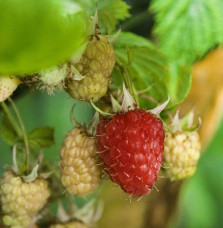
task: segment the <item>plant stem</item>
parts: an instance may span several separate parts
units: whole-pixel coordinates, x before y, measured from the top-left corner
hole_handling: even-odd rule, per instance
[[[9,120],[13,127],[15,131],[19,138],[22,138],[23,135],[21,130],[17,123],[14,119],[14,118],[11,113],[7,106],[4,102],[1,102],[1,106],[3,110],[3,111]]]
[[[117,61],[116,61],[119,68],[123,74],[124,78],[124,80],[129,89],[130,94],[131,94],[135,101],[137,101],[135,92],[134,91],[133,85],[128,71],[127,67],[123,65],[121,61],[117,58]]]
[[[25,128],[25,127],[22,120],[18,110],[13,101],[11,98],[8,98],[9,102],[10,102],[15,113],[20,125],[23,137],[25,147],[26,155],[26,161],[25,159],[26,167],[26,171],[28,170],[29,166],[29,162],[30,150],[28,140],[27,134]]]
[[[68,194],[67,200],[68,204],[68,214],[71,216],[73,216],[74,213],[73,200],[74,199],[72,195]]]

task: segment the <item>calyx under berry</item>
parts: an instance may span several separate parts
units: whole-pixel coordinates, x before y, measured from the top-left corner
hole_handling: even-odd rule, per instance
[[[112,108],[113,113],[107,113],[101,110],[92,102],[91,103],[97,112],[103,116],[112,116],[116,114],[117,113],[124,113],[132,110],[139,109],[139,108],[136,102],[131,95],[125,85],[125,83],[123,83],[123,96],[121,104],[119,104],[119,101],[115,99],[111,94],[110,96],[111,100]],[[145,111],[153,114],[157,116],[165,109],[169,102],[170,98],[168,96],[168,99],[163,103],[159,105],[155,108],[148,110]]]
[[[60,225],[60,227],[63,227],[63,225],[66,227],[65,225],[69,225],[69,227],[74,227],[79,226],[77,227],[83,228],[92,227],[101,217],[103,210],[103,204],[101,200],[98,201],[94,199],[93,199],[83,206],[84,207],[79,208],[74,204],[71,201],[70,204],[72,210],[73,211],[68,214],[65,210],[61,202],[59,202],[57,211],[57,215],[56,217],[57,223],[51,225],[50,228],[57,228],[56,224]]]
[[[179,110],[177,110],[173,118],[172,122],[168,128],[167,130],[172,133],[186,131],[186,132],[190,132],[197,131],[201,124],[201,119],[199,116],[196,124],[194,124],[194,112],[193,110],[191,111],[182,118],[180,120],[179,114]]]

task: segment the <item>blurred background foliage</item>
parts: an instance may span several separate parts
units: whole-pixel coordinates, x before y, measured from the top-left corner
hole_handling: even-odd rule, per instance
[[[120,28],[124,31],[116,44],[116,52],[119,58],[127,63],[127,56],[124,47],[126,43],[135,50],[135,62],[131,65],[130,72],[138,90],[142,89],[153,82],[152,76],[156,75],[160,83],[153,86],[149,94],[160,101],[165,100],[167,96],[171,96],[171,106],[181,103],[187,97],[180,107],[181,113],[184,114],[193,108],[203,120],[200,132],[203,148],[203,152],[195,175],[183,183],[176,209],[166,225],[170,228],[216,228],[223,227],[223,196],[223,173],[221,169],[223,161],[223,140],[223,123],[222,119],[223,105],[223,49],[219,48],[204,56],[210,49],[223,41],[222,29],[223,21],[223,0],[213,1],[201,0],[197,1],[189,0],[152,0],[152,7],[148,10],[151,1],[145,0],[136,1],[132,0],[126,0],[127,6],[122,0],[72,1],[80,4],[73,8],[73,16],[69,16],[69,7],[59,4],[55,7],[54,1],[39,1],[37,11],[31,3],[33,1],[21,0],[19,4],[26,5],[27,17],[21,17],[21,12],[15,9],[21,6],[15,5],[15,8],[10,8],[11,1],[0,1],[0,73],[31,73],[42,68],[65,61],[68,57],[86,41],[87,33],[88,19],[82,9],[90,9],[85,13],[91,16],[97,7],[100,19],[99,24],[105,32],[114,32],[117,25],[121,22]],[[89,104],[72,100],[66,93],[61,92],[49,97],[46,93],[32,92],[20,86],[13,97],[20,112],[28,132],[39,126],[49,126],[55,128],[55,144],[49,148],[44,149],[44,157],[51,162],[56,169],[58,165],[60,147],[66,133],[72,126],[69,116],[72,105],[76,103],[74,112],[77,120],[88,123],[94,112]],[[148,228],[148,209],[153,198],[165,192],[153,190],[151,194],[138,201],[134,199],[130,202],[129,197],[108,180],[100,189],[105,205],[104,213],[99,223],[99,228],[121,228],[127,226],[131,228]],[[4,164],[11,165],[11,150],[7,144],[0,139],[0,149],[1,153],[0,166],[0,174],[4,171]],[[159,228],[159,216],[162,216],[162,208],[157,207],[155,219]],[[76,199],[76,203],[80,206],[86,203],[88,199]],[[114,87],[121,83],[117,80],[118,72],[114,72]],[[157,184],[158,189],[162,187],[164,181],[161,177]],[[191,81],[190,72],[192,72],[192,81],[190,93],[187,95]],[[18,18],[23,19],[19,22],[24,26],[15,26],[18,22]],[[139,35],[149,38],[153,43],[138,36]],[[28,19],[31,26],[26,27]],[[144,107],[149,104],[141,102]],[[137,34],[123,33],[127,31]],[[163,93],[159,91],[161,85]],[[161,49],[157,50],[154,44]],[[11,10],[9,14],[6,8]],[[152,64],[148,67],[147,62]],[[14,20],[9,20],[10,16]],[[200,61],[194,64],[199,59]]]
[[[87,30],[88,22],[84,12],[77,6],[70,7],[61,1],[61,3],[51,0],[46,1],[42,0],[36,1],[23,0],[19,1],[8,0],[0,1],[0,70],[1,74],[19,74],[21,75],[35,72],[39,70],[65,61],[86,41],[87,35]]]

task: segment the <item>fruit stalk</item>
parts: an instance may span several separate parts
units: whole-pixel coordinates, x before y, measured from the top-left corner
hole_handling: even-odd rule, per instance
[[[1,102],[1,106],[3,111],[9,120],[13,127],[17,135],[21,138],[22,138],[22,134],[21,130],[16,122],[13,117],[10,111],[7,106],[4,102]]]
[[[19,122],[22,134],[22,135],[24,142],[26,154],[25,162],[26,166],[26,169],[25,169],[28,173],[29,163],[29,159],[30,151],[27,135],[24,124],[23,123],[23,122],[18,110],[13,101],[11,98],[8,98],[8,99],[11,104],[14,111]]]
[[[123,74],[125,83],[128,86],[129,90],[130,94],[131,94],[135,101],[137,101],[137,98],[135,93],[134,90],[132,82],[127,68],[123,65],[121,61],[117,58],[116,61],[119,68]]]

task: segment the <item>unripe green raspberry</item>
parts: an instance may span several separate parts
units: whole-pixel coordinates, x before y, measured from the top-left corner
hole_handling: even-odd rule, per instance
[[[200,151],[201,147],[199,135],[196,131],[192,132],[181,132],[177,131],[179,132],[173,133],[167,132],[165,136],[164,153],[164,165],[166,168],[166,172],[168,177],[172,180],[179,180],[193,175],[196,170],[196,168],[197,162],[200,156]]]
[[[21,82],[20,81],[17,77],[13,76],[0,76],[0,102],[4,101],[6,99],[12,95],[12,94],[16,89]]]
[[[36,179],[34,182],[28,183],[23,182],[22,178],[14,175],[11,171],[7,171],[3,176],[0,182],[0,193],[1,209],[3,214],[2,219],[4,224],[12,228],[26,228],[30,223],[40,209],[45,205],[50,194],[47,181],[43,179]]]
[[[102,35],[96,35],[91,38],[79,62],[75,66],[81,75],[85,76],[85,78],[81,80],[72,79],[72,75],[75,72],[70,71],[70,80],[67,80],[66,85],[66,90],[72,98],[87,101],[96,101],[106,94],[106,92],[111,80],[111,74],[115,63],[115,59],[114,50],[112,44]]]
[[[68,72],[67,71],[67,64],[66,64],[59,66],[55,66],[41,71],[40,73],[41,77],[40,78],[43,83],[43,84],[41,87],[41,89],[45,89],[46,88],[49,94],[52,94],[54,89],[58,88],[59,90],[62,88],[63,88],[65,78],[66,78]]]
[[[75,128],[69,132],[68,132],[67,136],[64,141],[60,153],[61,157],[60,164],[61,178],[62,184],[66,187],[68,192],[75,195],[80,196],[86,196],[91,194],[100,185],[101,179],[101,170],[97,164],[99,162],[96,152],[97,151],[95,139],[96,138],[88,136],[84,128]]]
[[[77,221],[71,221],[71,222],[56,224],[50,226],[49,228],[88,228],[84,223]]]

